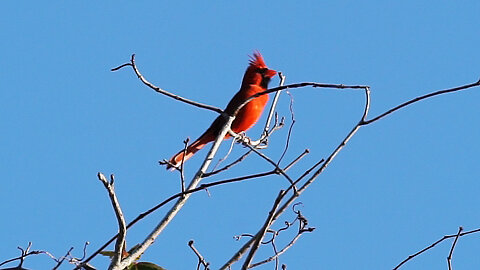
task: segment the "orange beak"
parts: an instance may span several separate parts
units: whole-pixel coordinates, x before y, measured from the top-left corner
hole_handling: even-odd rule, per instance
[[[275,70],[268,69],[265,73],[265,76],[270,78],[274,77],[277,73]]]

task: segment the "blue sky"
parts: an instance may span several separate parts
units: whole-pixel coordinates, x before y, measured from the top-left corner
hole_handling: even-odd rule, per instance
[[[2,58],[0,88],[0,173],[3,185],[0,192],[0,211],[3,221],[0,226],[0,261],[17,256],[17,248],[33,241],[33,249],[47,250],[59,258],[73,245],[75,255],[80,257],[84,241],[90,242],[87,252],[93,251],[117,231],[116,222],[105,190],[96,177],[97,172],[116,175],[117,192],[128,221],[180,189],[178,175],[158,166],[157,160],[168,158],[179,150],[185,137],[193,139],[205,129],[216,115],[166,98],[143,86],[129,68],[111,73],[111,68],[129,61],[131,53],[136,53],[138,67],[150,81],[163,88],[189,98],[223,108],[238,88],[250,54],[257,48],[264,55],[267,66],[285,73],[288,83],[307,81],[370,85],[372,89],[371,117],[375,116],[404,101],[432,91],[475,82],[480,76],[478,1],[408,1],[322,1],[228,2],[104,1],[98,3],[79,1],[3,1],[0,28]],[[303,236],[280,260],[291,269],[391,269],[406,257],[447,234],[454,234],[461,225],[466,230],[479,228],[478,161],[480,128],[478,124],[480,89],[475,89],[437,97],[409,106],[382,120],[362,128],[327,169],[301,198],[302,212],[316,230]],[[197,260],[186,244],[191,239],[214,268],[221,266],[243,243],[232,240],[234,235],[257,232],[279,189],[288,186],[283,178],[271,177],[210,189],[210,195],[197,193],[142,258],[170,269],[194,269]],[[360,91],[305,89],[292,91],[296,122],[287,159],[291,160],[307,147],[312,151],[291,173],[295,175],[330,153],[358,120],[363,108],[363,95]],[[480,267],[478,235],[460,238],[453,259],[454,269],[474,269]],[[451,242],[447,242],[406,264],[402,269],[445,269]],[[128,233],[127,245],[132,246],[143,239],[146,233],[164,214],[166,207],[142,222]],[[270,170],[270,166],[253,157],[216,180]],[[265,153],[275,159],[282,153],[286,132],[285,128],[274,135]],[[28,258],[24,266],[31,269],[49,269],[55,265],[46,255]],[[289,96],[281,95],[278,112],[289,120]],[[188,163],[187,174],[191,175],[207,151],[203,150]],[[109,261],[99,257],[91,262],[100,269],[105,269]],[[266,246],[255,258],[260,260],[272,251]],[[293,218],[291,211],[280,219],[278,225]],[[246,151],[237,145],[232,158]],[[255,127],[247,134],[257,137],[260,129]],[[257,269],[274,269],[272,263]]]

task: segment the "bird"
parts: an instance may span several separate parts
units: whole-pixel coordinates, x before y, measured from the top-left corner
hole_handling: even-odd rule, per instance
[[[224,111],[227,115],[232,116],[240,105],[253,95],[266,90],[270,81],[277,73],[276,71],[268,68],[260,52],[256,51],[250,57],[249,64],[243,77],[240,89],[229,102]],[[215,140],[227,120],[220,114],[202,135],[192,143],[180,151],[171,158],[167,164],[166,169],[173,170],[180,167],[181,163],[186,161],[207,144]],[[244,132],[251,128],[259,119],[268,101],[268,93],[254,98],[250,101],[237,112],[236,116],[231,125],[231,130],[235,133],[239,133]],[[231,135],[227,133],[224,139],[228,139]]]

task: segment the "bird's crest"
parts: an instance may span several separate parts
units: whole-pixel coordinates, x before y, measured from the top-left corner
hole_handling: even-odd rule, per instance
[[[262,56],[258,50],[254,51],[253,56],[250,56],[250,66],[258,67],[262,68],[267,66],[266,65]]]

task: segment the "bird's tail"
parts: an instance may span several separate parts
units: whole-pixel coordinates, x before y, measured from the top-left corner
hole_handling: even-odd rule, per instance
[[[173,156],[169,161],[170,164],[167,165],[166,169],[174,170],[174,168],[179,168],[182,162],[183,159],[183,163],[184,162],[190,158],[198,151],[203,148],[206,144],[213,140],[213,139],[208,136],[204,134],[194,142],[187,147],[186,151],[183,149]]]

